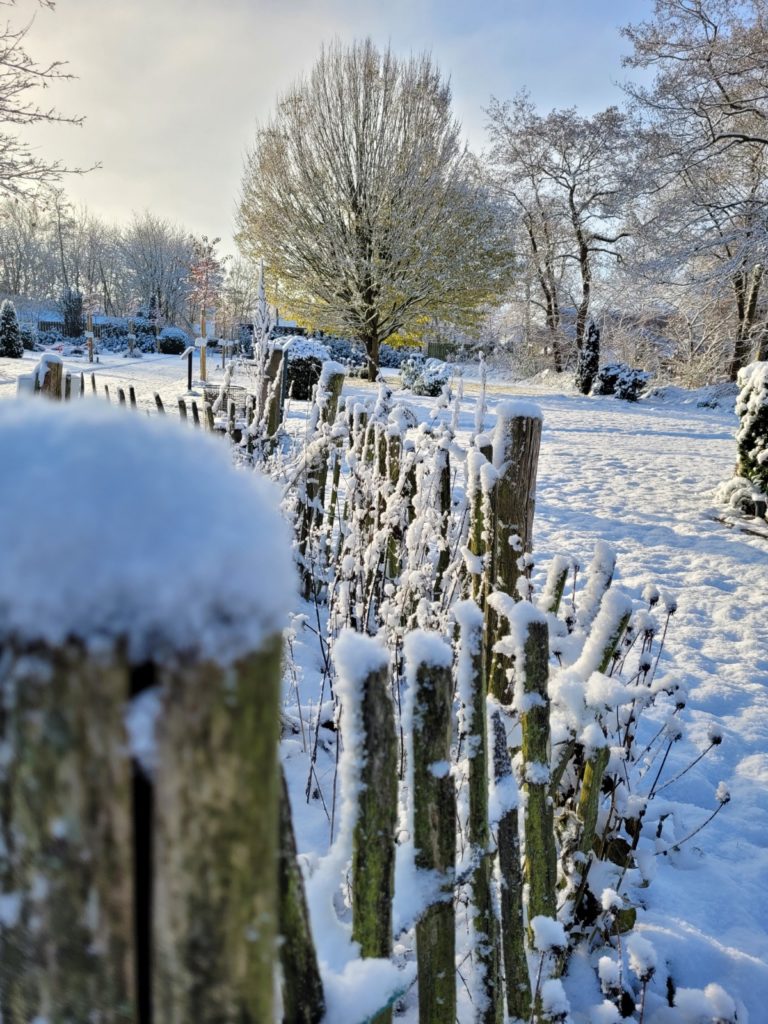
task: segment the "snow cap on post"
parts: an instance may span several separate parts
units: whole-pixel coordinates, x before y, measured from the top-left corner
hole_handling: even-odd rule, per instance
[[[0,426],[5,442],[0,453],[0,475],[7,483],[0,509],[0,529],[9,540],[0,577],[0,638],[56,646],[73,637],[90,645],[124,641],[131,661],[185,654],[228,664],[259,648],[262,642],[283,629],[296,589],[289,539],[271,484],[257,475],[233,472],[227,449],[199,433],[187,433],[170,423],[130,417],[106,405],[82,403],[59,406],[23,401],[2,403]]]
[[[493,434],[493,461],[496,469],[502,468],[507,457],[507,450],[509,429],[508,425],[511,420],[518,419],[538,420],[543,422],[543,414],[541,409],[536,403],[524,400],[501,401],[495,408],[496,422]]]

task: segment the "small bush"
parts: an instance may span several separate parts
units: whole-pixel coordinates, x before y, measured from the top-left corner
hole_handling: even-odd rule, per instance
[[[740,419],[740,423],[736,438],[738,451],[738,464],[737,471],[739,475],[749,480],[763,495],[768,494],[768,362],[754,362],[739,371],[738,380],[740,390],[736,405],[736,412]]]
[[[183,330],[173,327],[166,327],[160,332],[159,339],[159,351],[164,354],[179,355],[184,352],[189,345],[189,339]]]
[[[449,383],[451,376],[451,368],[445,363],[436,359],[426,359],[416,354],[403,362],[400,368],[402,382],[404,387],[412,391],[414,395],[433,397],[440,395],[444,387]]]
[[[389,368],[400,369],[405,361],[411,358],[416,354],[413,348],[406,347],[398,348],[385,344],[380,345],[379,360],[380,367]]]
[[[289,396],[301,401],[310,401],[313,389],[320,379],[323,362],[331,358],[328,347],[313,339],[296,338],[289,343],[286,352],[286,384]]]
[[[20,334],[23,346],[25,350],[32,351],[37,343],[37,334],[34,328],[28,325],[22,325],[20,328]]]
[[[37,340],[40,345],[47,347],[63,344],[63,336],[61,331],[57,329],[53,329],[49,330],[37,330]]]
[[[355,367],[361,367],[366,365],[366,356],[363,346],[358,342],[343,338],[328,338],[323,340],[323,345],[329,350],[331,358],[351,369]]]
[[[618,398],[632,402],[637,401],[639,395],[650,379],[650,374],[642,370],[620,363],[605,365],[599,371],[591,392],[597,395],[613,395]]]

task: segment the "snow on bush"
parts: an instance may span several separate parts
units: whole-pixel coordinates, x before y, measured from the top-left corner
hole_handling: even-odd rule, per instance
[[[740,391],[736,404],[736,412],[740,419],[740,425],[736,436],[739,460],[737,470],[738,474],[751,480],[757,489],[764,494],[768,494],[768,362],[755,362],[739,371],[738,380]]]
[[[400,365],[401,379],[404,387],[410,390],[416,395],[434,397],[440,395],[444,388],[451,380],[452,371],[449,365],[437,359],[425,359],[420,356],[411,356]]]
[[[124,640],[133,659],[192,653],[227,661],[243,656],[284,625],[295,594],[295,573],[273,486],[258,476],[233,473],[228,454],[214,439],[186,432],[168,422],[130,416],[104,403],[45,403],[39,399],[5,403],[0,408],[0,430],[5,440],[0,456],[0,476],[5,482],[0,512],[0,532],[9,539],[0,576],[0,630],[3,638],[60,645],[72,636],[90,643]],[[242,543],[242,523],[249,523],[250,542]],[[269,589],[254,584],[269,579]]]
[[[0,306],[0,357],[19,359],[23,357],[24,349],[15,308],[11,300],[4,300]]]
[[[306,402],[311,399],[313,390],[320,378],[323,363],[331,358],[328,348],[317,340],[297,336],[286,339],[283,345],[286,355],[286,385],[288,393],[295,399]]]
[[[592,388],[592,393],[598,395],[614,396],[621,399],[632,402],[637,401],[641,391],[645,388],[649,381],[651,376],[648,372],[634,368],[622,363],[606,364],[600,368]]]
[[[739,390],[735,410],[740,419],[736,437],[738,458],[734,477],[720,484],[715,492],[715,500],[732,512],[740,516],[765,518],[768,511],[768,362],[755,362],[740,370],[738,377]]]

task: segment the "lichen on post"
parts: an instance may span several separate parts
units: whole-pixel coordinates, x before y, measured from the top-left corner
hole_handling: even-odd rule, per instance
[[[223,1020],[258,1021],[273,1019],[273,975],[277,957],[277,873],[279,782],[277,763],[281,629],[294,593],[290,546],[269,485],[232,473],[227,453],[212,440],[193,437],[167,421],[130,418],[99,404],[3,403],[0,426],[8,445],[0,456],[0,473],[15,481],[0,509],[0,524],[15,535],[0,578],[0,732],[10,756],[0,772],[2,923],[2,1020],[14,1024],[40,1019],[56,1024],[99,1019],[106,1024],[134,1024],[154,1020],[217,1024]],[[66,543],[29,510],[57,508],[67,527]],[[236,535],[244,509],[265,542],[243,548]],[[201,558],[197,516],[217,525]],[[268,598],[252,585],[258,578],[271,580]]]
[[[456,835],[456,793],[450,766],[453,691],[451,648],[438,634],[417,630],[406,635],[404,646],[408,683],[406,732],[410,731],[410,774],[413,796],[413,832],[416,868],[430,877],[435,889],[434,899],[416,924],[416,945],[418,970],[419,1020],[431,1024],[454,1024],[456,1015],[455,938],[455,915],[453,903]]]
[[[337,671],[336,691],[342,707],[341,725],[344,747],[340,767],[342,783],[342,817],[338,842],[352,856],[352,939],[359,943],[362,957],[390,957],[393,947],[392,904],[394,894],[395,836],[397,820],[397,741],[389,675],[389,653],[372,638],[345,629],[334,645],[334,660]],[[376,1024],[387,1024],[391,1019],[391,1009],[385,1009],[374,1018]]]
[[[525,853],[525,880],[528,887],[528,920],[537,916],[556,917],[557,854],[555,842],[553,805],[550,796],[550,736],[548,682],[549,641],[546,615],[528,602],[515,603],[506,595],[496,593],[491,600],[498,614],[506,620],[510,632],[504,639],[504,645],[514,659],[514,683],[513,706],[519,717],[522,729],[522,769],[523,786],[526,797],[524,821]]]
[[[476,1014],[477,1024],[498,1024],[503,1018],[503,1005],[500,983],[499,931],[492,890],[493,856],[489,819],[487,700],[482,641],[483,613],[474,601],[466,600],[456,605],[454,612],[460,631],[460,645],[457,668],[458,691],[462,706],[464,740],[468,765],[469,811],[468,830],[474,864],[471,883],[474,912],[472,923],[480,978]]]
[[[536,481],[543,418],[539,407],[529,402],[502,402],[497,408],[497,419],[493,437],[493,465],[499,475],[494,490],[494,546],[492,590],[504,592],[515,600],[521,599],[520,586],[525,580],[524,558],[532,549]],[[505,701],[505,681],[497,659],[490,662],[490,692],[499,700]],[[488,640],[491,645],[500,637],[500,626],[494,611],[490,609],[488,619]]]
[[[510,760],[506,730],[500,709],[492,713],[493,737],[493,762],[496,799],[499,805],[499,819],[497,824],[499,869],[501,877],[500,903],[501,907],[501,945],[503,957],[505,990],[508,1014],[512,1019],[529,1020],[532,995],[527,961],[523,895],[524,887],[520,847],[517,789]]]

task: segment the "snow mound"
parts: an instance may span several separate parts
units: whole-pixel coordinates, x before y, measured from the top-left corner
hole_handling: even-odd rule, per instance
[[[277,496],[266,479],[232,470],[228,449],[216,440],[167,421],[149,420],[106,405],[86,402],[61,404],[29,399],[1,404],[0,411],[2,502],[0,506],[0,534],[4,539],[0,591],[0,638],[59,645],[71,636],[91,646],[125,641],[129,657],[136,660],[184,654],[228,663],[259,647],[265,638],[283,628],[294,597],[295,582],[287,530],[279,516]]]

